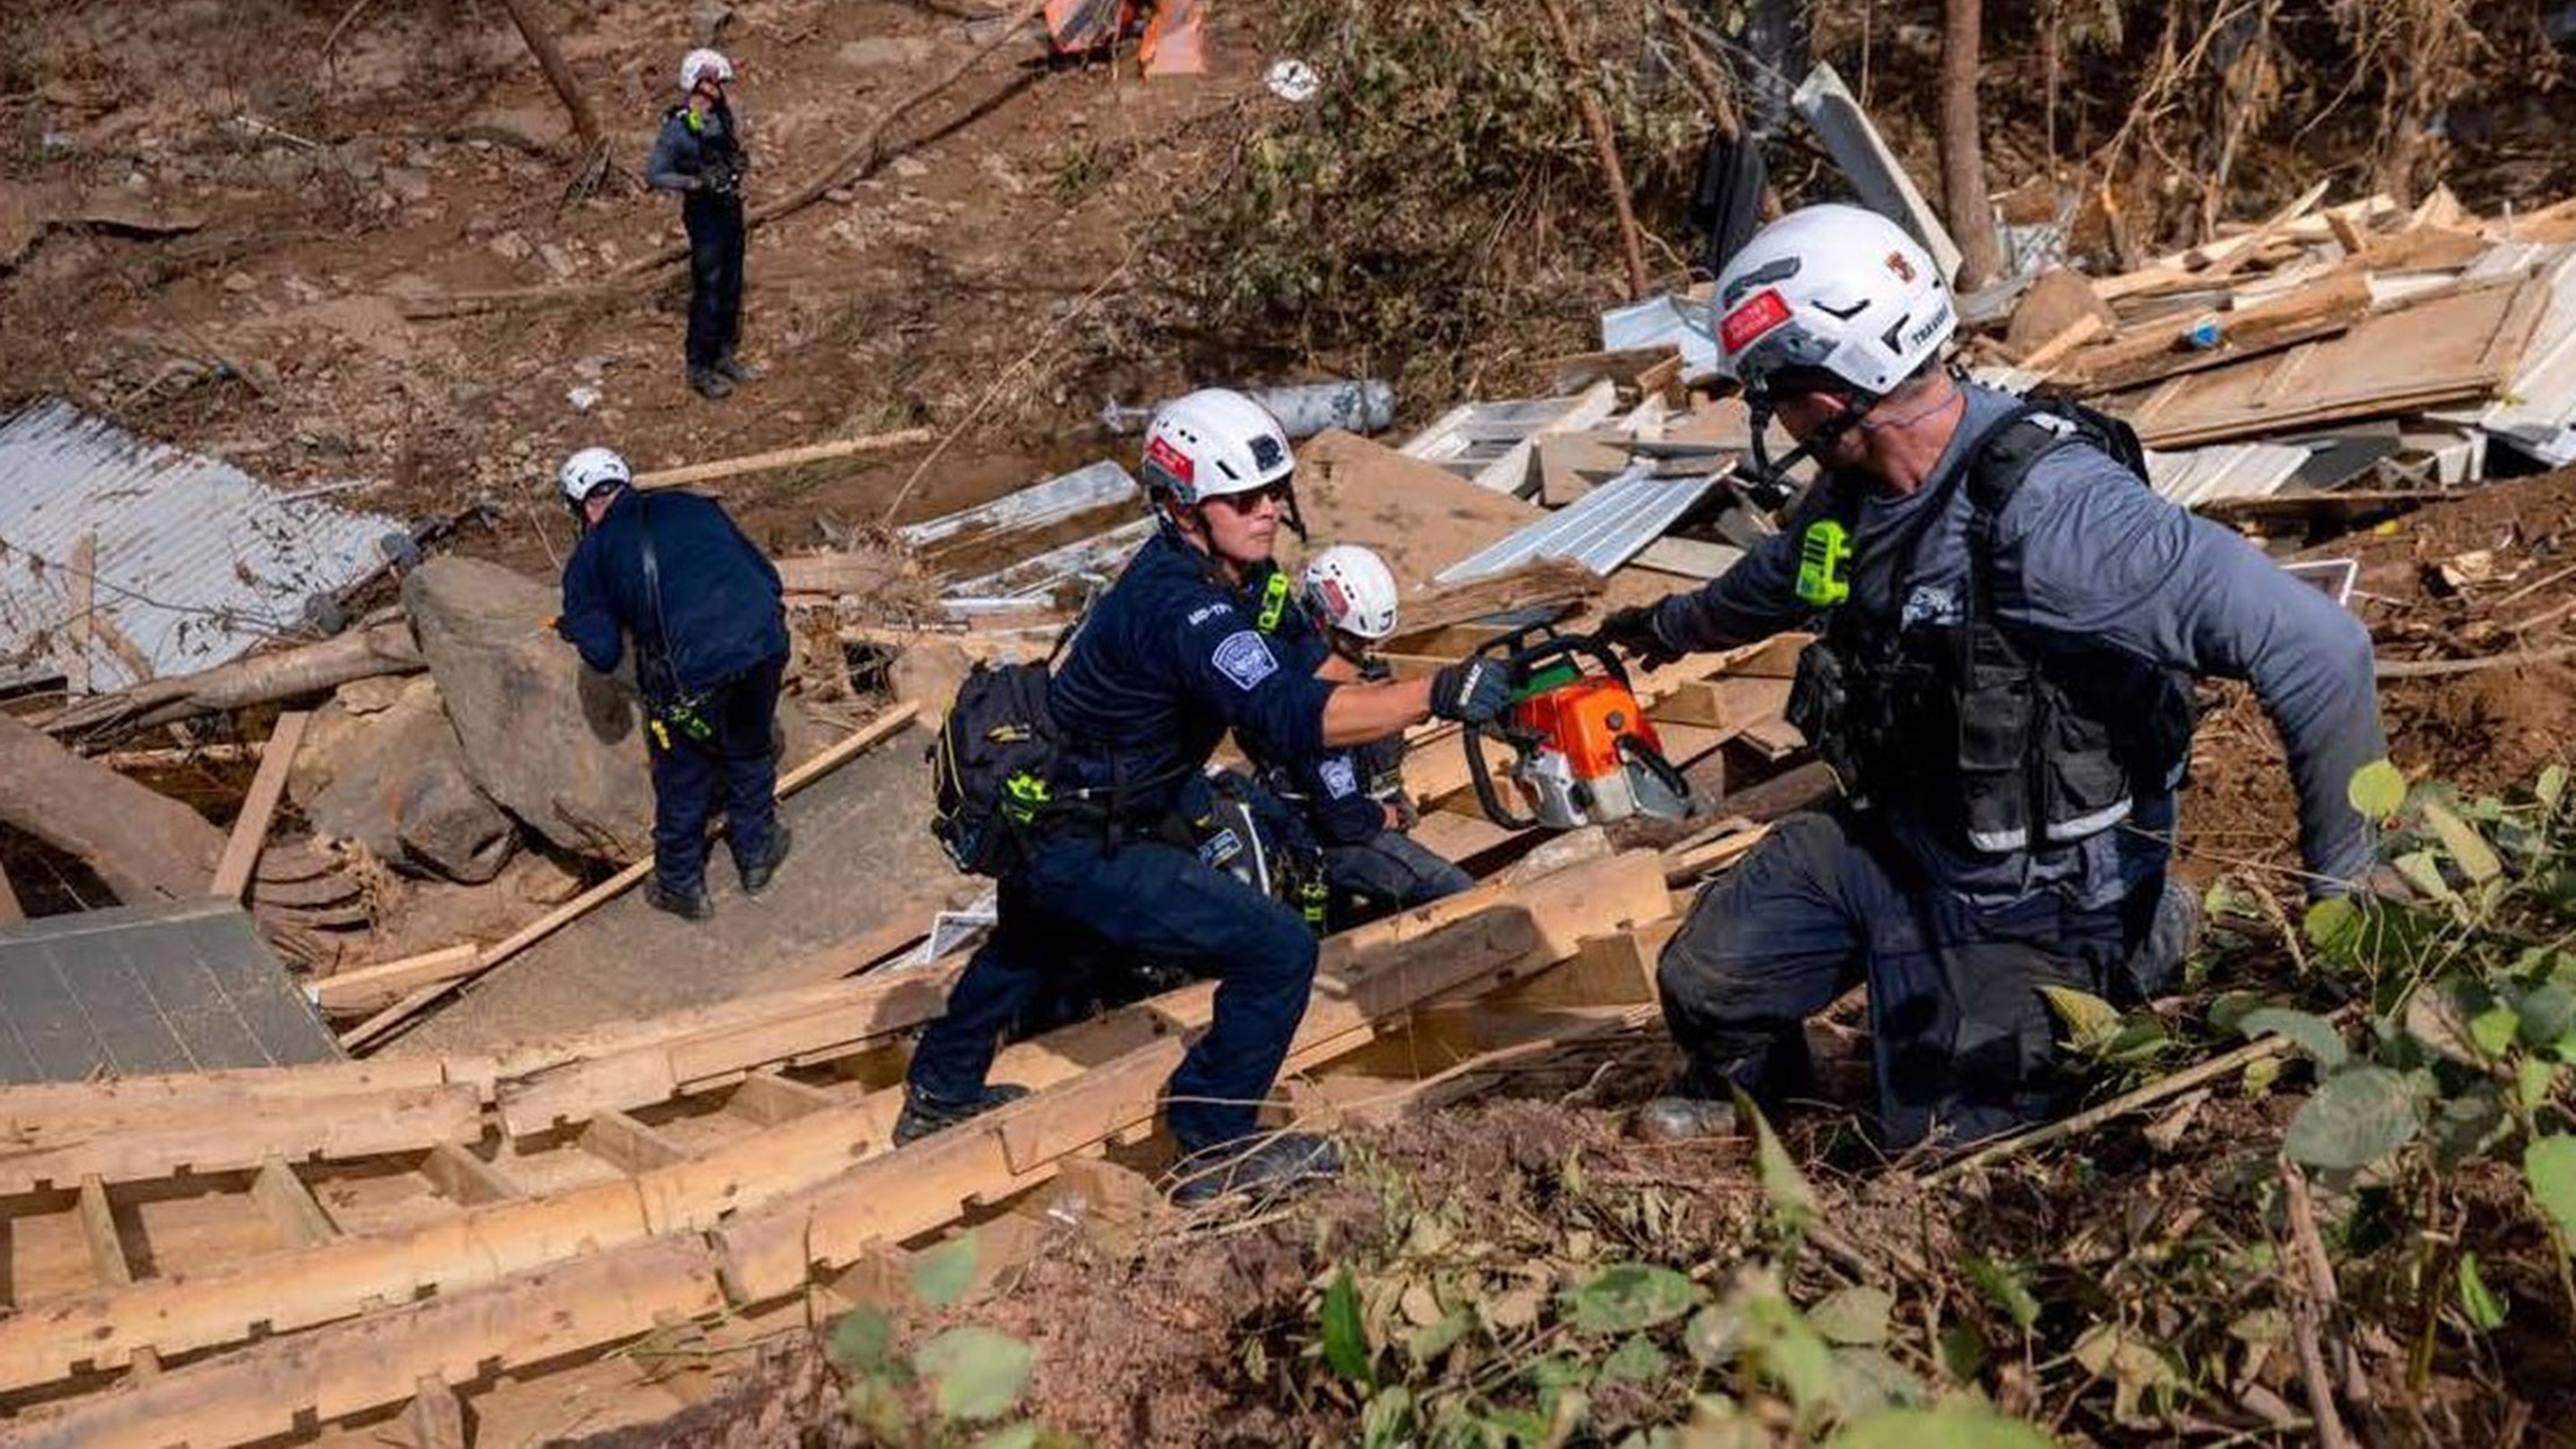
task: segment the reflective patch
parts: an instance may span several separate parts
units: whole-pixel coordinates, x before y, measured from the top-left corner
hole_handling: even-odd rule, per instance
[[[1231,603],[1221,599],[1200,606],[1189,613],[1186,618],[1186,623],[1193,628],[1218,615],[1231,612]]]
[[[1149,439],[1144,450],[1144,462],[1148,465],[1160,467],[1182,484],[1187,485],[1194,483],[1194,465],[1191,459],[1182,453],[1165,438],[1157,436]]]
[[[1228,636],[1219,643],[1212,655],[1213,665],[1247,692],[1278,670],[1278,661],[1265,640],[1254,630],[1240,630]]]
[[[1922,624],[1944,626],[1959,623],[1963,615],[1956,589],[1943,585],[1916,585],[1901,609],[1900,629]]]
[[[1775,289],[1766,288],[1726,314],[1720,325],[1720,340],[1727,353],[1739,352],[1759,337],[1789,320],[1789,312],[1784,300]]]
[[[1337,756],[1324,760],[1317,771],[1327,794],[1334,798],[1345,798],[1356,794],[1358,790],[1355,767],[1348,757]]]

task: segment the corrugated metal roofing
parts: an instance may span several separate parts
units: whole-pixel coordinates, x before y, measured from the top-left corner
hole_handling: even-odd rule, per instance
[[[96,535],[94,613],[133,643],[156,677],[185,674],[230,661],[257,643],[299,626],[307,597],[336,589],[378,562],[378,540],[403,526],[384,515],[351,512],[317,499],[291,500],[226,463],[145,440],[52,398],[29,406],[0,425],[0,686],[67,673],[73,605],[71,564],[82,537]],[[93,689],[104,690],[139,681],[117,654],[93,636],[86,650]]]
[[[1568,557],[1606,575],[1663,534],[1716,483],[1716,474],[1671,478],[1653,477],[1650,463],[1635,466],[1583,496],[1571,505],[1529,525],[1438,574],[1433,582],[1445,585],[1494,574],[1535,558]]]
[[[2231,498],[2271,496],[2293,477],[2312,455],[2308,447],[2255,441],[2168,451],[2150,451],[2147,456],[2151,485],[2158,494],[2185,507]]]

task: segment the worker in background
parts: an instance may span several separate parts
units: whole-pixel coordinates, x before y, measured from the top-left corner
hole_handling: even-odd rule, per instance
[[[715,501],[686,492],[641,493],[622,457],[607,448],[586,448],[567,458],[558,475],[560,493],[583,533],[563,572],[563,610],[557,627],[591,670],[615,672],[632,639],[655,797],[655,870],[644,895],[652,907],[698,922],[713,915],[705,885],[706,825],[720,795],[730,850],[745,894],[756,898],[769,887],[791,844],[790,832],[776,817],[775,710],[789,647],[779,574]]]
[[[752,380],[754,372],[737,357],[747,234],[741,188],[748,161],[738,123],[727,99],[734,68],[724,54],[700,48],[685,55],[678,74],[684,102],[668,110],[644,169],[648,187],[681,193],[682,217],[690,246],[691,294],[684,352],[689,383],[700,395],[713,399],[729,396],[734,384]]]
[[[1296,759],[1392,736],[1432,715],[1489,722],[1509,704],[1508,672],[1495,661],[1472,661],[1414,681],[1371,684],[1322,680],[1284,658],[1272,635],[1293,610],[1284,586],[1247,596],[1244,582],[1269,567],[1278,528],[1296,519],[1291,448],[1275,418],[1239,393],[1204,389],[1164,405],[1149,426],[1140,471],[1160,525],[1082,622],[1052,676],[1047,700],[1058,742],[1049,806],[1025,860],[999,880],[999,922],[951,989],[944,1016],[927,1028],[913,1052],[897,1141],[913,1141],[1025,1094],[1022,1087],[986,1084],[998,1038],[1037,993],[1070,941],[1098,942],[1217,980],[1211,1026],[1189,1049],[1167,1085],[1166,1122],[1184,1153],[1172,1197],[1187,1205],[1232,1192],[1268,1190],[1339,1170],[1331,1141],[1302,1133],[1257,1134],[1256,1119],[1305,1011],[1319,952],[1315,934],[1297,913],[1203,860],[1192,822],[1215,814],[1204,767],[1229,730],[1261,758]]]
[[[1289,763],[1265,762],[1264,778],[1274,795],[1298,812],[1321,852],[1331,900],[1329,923],[1336,930],[1464,891],[1474,884],[1472,876],[1407,835],[1416,818],[1401,777],[1406,740],[1401,734]],[[1400,597],[1394,576],[1375,551],[1340,543],[1317,552],[1300,571],[1300,604],[1313,629],[1316,674],[1329,679],[1383,682],[1393,673],[1371,650],[1396,632]]]
[[[2062,1111],[2070,1095],[2043,986],[2132,1001],[2168,985],[2197,923],[2191,896],[2166,884],[2177,802],[2194,728],[2188,688],[2195,675],[2250,680],[2285,742],[2312,891],[2339,893],[2372,866],[2373,828],[2346,800],[2354,770],[2384,755],[2369,636],[2356,620],[2234,534],[2153,493],[2126,428],[2067,407],[2030,405],[1963,379],[1940,360],[1956,324],[1952,299],[1925,249],[1885,218],[1847,206],[1818,206],[1761,230],[1723,269],[1712,313],[1722,365],[1745,389],[1757,439],[1773,415],[1824,470],[1786,525],[1709,585],[1611,615],[1604,637],[1650,664],[1818,624],[1822,638],[1802,656],[1789,713],[1834,769],[1844,794],[1833,807],[1789,819],[1702,894],[1659,960],[1664,1014],[1692,1064],[1682,1089],[1639,1119],[1652,1135],[1723,1130],[1730,1086],[1771,1107],[1801,1092],[1808,1067],[1801,1022],[1865,981],[1884,1143],[1986,1137]]]

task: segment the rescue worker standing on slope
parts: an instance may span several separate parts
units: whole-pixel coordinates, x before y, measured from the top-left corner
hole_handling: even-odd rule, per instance
[[[559,634],[577,647],[587,667],[613,673],[633,639],[655,798],[655,870],[644,895],[651,906],[696,922],[714,913],[704,886],[705,826],[720,791],[730,849],[746,896],[762,895],[790,850],[790,832],[776,817],[775,709],[789,648],[778,572],[714,501],[686,492],[639,493],[624,458],[604,447],[572,454],[559,471],[558,488],[584,533],[565,566]]]
[[[727,396],[735,383],[751,381],[755,373],[737,358],[746,245],[745,213],[740,187],[749,162],[726,91],[734,76],[731,62],[718,51],[700,48],[685,55],[678,74],[684,101],[669,110],[644,167],[648,187],[681,193],[683,220],[690,246],[691,294],[684,348],[689,385],[711,400]]]
[[[2135,440],[1967,382],[1939,363],[1955,324],[1952,300],[1925,251],[1887,219],[1848,206],[1817,206],[1782,217],[1725,265],[1714,304],[1720,357],[1753,406],[1757,438],[1772,415],[1825,470],[1785,528],[1705,587],[1612,615],[1603,636],[1649,663],[1744,643],[1823,617],[1821,640],[1802,657],[1790,713],[1835,770],[1846,797],[1825,811],[1794,817],[1703,893],[1659,960],[1664,1014],[1692,1064],[1679,1096],[1650,1104],[1639,1125],[1660,1136],[1724,1129],[1730,1085],[1771,1107],[1800,1090],[1808,1064],[1801,1024],[1854,982],[1866,981],[1883,1142],[1897,1149],[1936,1135],[1971,1141],[2062,1112],[2068,1100],[2043,984],[2133,1000],[2168,983],[2195,925],[2192,898],[2165,885],[2181,777],[2190,752],[2192,675],[2250,680],[2283,738],[2299,799],[2302,853],[2314,893],[2344,892],[2373,865],[2373,828],[2346,801],[2354,770],[2385,755],[2368,634],[2358,621],[2231,532],[2160,497],[2107,451]]]
[[[1166,1120],[1184,1155],[1173,1197],[1187,1204],[1338,1171],[1338,1153],[1328,1140],[1296,1133],[1256,1136],[1256,1118],[1305,1010],[1317,960],[1317,939],[1295,912],[1201,860],[1187,822],[1210,813],[1204,766],[1229,729],[1261,758],[1295,759],[1396,734],[1431,715],[1488,723],[1509,704],[1507,672],[1493,660],[1457,665],[1415,682],[1334,684],[1284,660],[1244,582],[1268,566],[1281,522],[1294,523],[1293,456],[1276,419],[1234,391],[1201,390],[1164,405],[1148,428],[1141,473],[1161,525],[1086,616],[1054,672],[1047,700],[1059,741],[1050,787],[1059,803],[1086,791],[1097,807],[1047,813],[1023,863],[1000,879],[998,924],[951,990],[945,1014],[925,1031],[913,1054],[897,1141],[910,1141],[1026,1094],[1022,1087],[985,1084],[999,1037],[1036,993],[1071,938],[1170,963],[1217,982],[1212,1022],[1167,1083]]]

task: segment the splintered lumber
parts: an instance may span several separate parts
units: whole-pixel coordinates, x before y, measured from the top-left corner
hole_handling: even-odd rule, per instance
[[[2372,310],[2367,277],[2358,271],[2346,271],[2276,298],[2218,316],[2222,328],[2215,347],[2188,350],[2182,344],[2183,319],[2161,318],[2070,358],[2055,376],[2087,392],[2120,390],[2188,372],[2207,370],[2302,342],[2346,332]]]
[[[98,762],[75,755],[63,745],[11,717],[0,715],[0,820],[82,861],[125,903],[202,896],[224,848],[223,834],[187,805],[160,794]]]
[[[283,797],[294,756],[312,716],[308,711],[289,711],[279,714],[262,759],[216,869],[210,894],[237,900],[251,878],[277,808]]]
[[[148,1349],[163,1357],[364,1314],[356,1320],[192,1364],[25,1421],[35,1443],[227,1443],[268,1433],[306,1413],[325,1419],[403,1401],[420,1375],[458,1364],[515,1366],[651,1330],[658,1315],[712,1313],[722,1302],[693,1290],[623,1300],[594,1316],[590,1285],[643,1281],[613,1265],[645,1263],[660,1275],[705,1282],[719,1270],[740,1304],[775,1299],[803,1288],[808,1260],[843,1265],[875,1242],[912,1236],[1046,1178],[1061,1158],[1150,1121],[1170,1067],[1213,1009],[1213,982],[1123,1010],[1003,1052],[995,1077],[1039,1086],[1035,1096],[970,1126],[896,1151],[884,1150],[901,1088],[807,1113],[699,1158],[544,1197],[493,1201],[441,1222],[39,1304],[0,1322],[0,1385],[22,1387],[121,1363]],[[1418,1003],[1530,978],[1585,951],[1588,940],[1663,911],[1667,901],[1649,856],[1633,853],[1586,862],[1517,888],[1485,887],[1334,939],[1289,1058],[1291,1071],[1361,1048]],[[472,1190],[459,1153],[447,1152],[445,1171]],[[702,1259],[709,1229],[723,1236],[721,1259]]]
[[[44,723],[46,731],[55,735],[120,733],[149,728],[183,719],[321,693],[349,681],[381,675],[418,672],[427,668],[406,622],[396,617],[320,642],[247,658],[194,674],[155,680],[75,703]]]
[[[791,447],[664,470],[651,470],[635,475],[634,486],[642,491],[677,487],[754,473],[771,471],[900,448],[933,441],[937,430],[920,427]]]
[[[1578,562],[1562,557],[1540,557],[1494,574],[1434,590],[1402,601],[1400,632],[1386,643],[1390,652],[1422,652],[1407,646],[1441,630],[1510,610],[1573,604],[1597,595],[1607,586],[1605,578]]]
[[[2508,381],[2550,299],[2546,281],[2518,274],[2468,285],[2380,310],[2338,336],[2167,380],[2141,393],[2121,394],[2116,404],[2150,447],[2176,447],[2485,397]]]
[[[326,1014],[343,1015],[379,1011],[427,983],[448,981],[471,969],[481,950],[473,943],[460,943],[336,974],[307,985],[307,993]]]
[[[641,882],[654,868],[649,855],[487,948],[482,948],[451,977],[426,983],[343,1035],[342,1046],[353,1051],[382,1037],[458,985],[488,971]],[[776,794],[782,799],[909,724],[919,711],[916,703],[902,703],[882,712],[861,728],[779,778]]]

